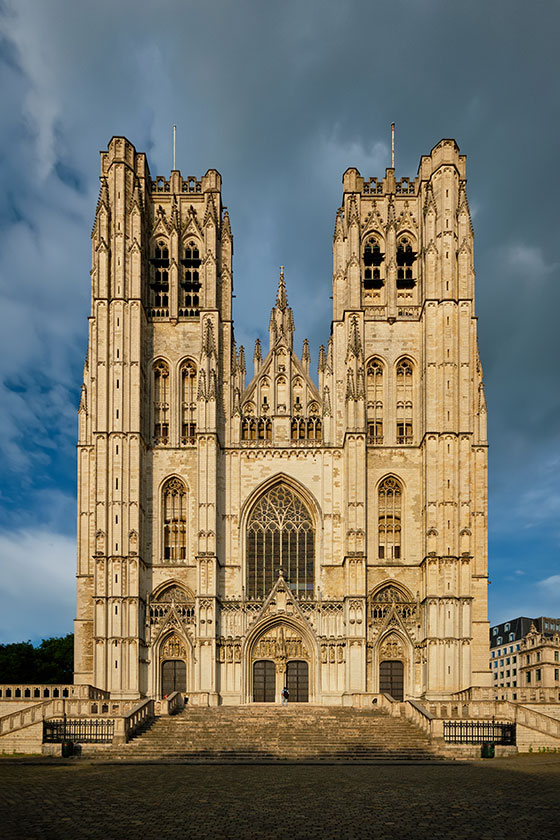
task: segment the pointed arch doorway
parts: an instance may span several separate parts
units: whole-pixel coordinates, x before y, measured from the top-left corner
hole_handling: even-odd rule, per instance
[[[404,666],[402,661],[398,660],[384,660],[380,662],[379,671],[379,689],[380,693],[386,693],[390,695],[397,701],[404,701]]]

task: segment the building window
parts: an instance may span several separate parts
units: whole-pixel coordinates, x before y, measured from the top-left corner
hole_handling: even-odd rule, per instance
[[[559,681],[560,669],[555,668],[554,671],[554,677],[555,681]]]
[[[555,651],[554,654],[554,661],[557,662],[558,662],[560,657],[559,656],[559,651]]]
[[[378,559],[392,560],[401,558],[401,525],[402,489],[398,480],[392,477],[386,477],[379,486],[378,497]]]
[[[196,444],[196,415],[197,407],[196,398],[197,376],[196,368],[193,362],[187,361],[181,366],[181,444],[184,446]]]
[[[154,248],[154,256],[150,260],[152,267],[152,275],[150,285],[150,313],[152,317],[164,317],[169,315],[169,253],[167,245],[164,241],[158,241]]]
[[[164,560],[172,563],[186,560],[186,523],[187,493],[185,484],[179,478],[171,478],[164,484],[162,501],[163,513],[163,534]]]
[[[525,660],[526,658],[526,664],[528,665],[530,662],[530,655],[526,655]]]
[[[363,284],[364,290],[368,291],[381,289],[384,283],[382,276],[382,264],[384,260],[384,255],[381,251],[379,241],[375,236],[370,236],[367,240],[364,247],[363,258],[364,267]]]
[[[412,240],[407,236],[401,236],[397,244],[397,289],[402,290],[410,289],[414,288],[416,281],[414,277],[414,265],[416,258],[416,253],[413,249],[412,244]]]
[[[200,295],[200,290],[201,286],[199,269],[201,264],[200,253],[198,245],[195,241],[189,241],[185,247],[184,252],[184,258],[180,261],[184,268],[182,274],[179,293],[179,311],[178,313],[180,317],[196,317],[199,315]]]
[[[300,497],[288,485],[278,484],[266,492],[256,503],[249,517],[246,536],[247,592],[250,598],[261,600],[267,596],[277,579],[281,569],[291,589],[301,598],[312,597],[314,582],[314,527],[311,515]]]
[[[367,366],[367,413],[368,435],[368,443],[372,445],[379,445],[383,444],[383,364],[377,359],[372,359]]]
[[[536,669],[536,681],[541,681],[541,669]]]
[[[526,675],[526,680],[527,684],[530,684],[531,682],[531,672],[527,672]]]
[[[413,366],[410,360],[405,358],[399,361],[396,370],[396,406],[397,422],[396,426],[397,440],[397,444],[413,444],[413,433],[412,416],[413,404],[412,400],[413,394]]]
[[[159,360],[154,363],[153,370],[153,386],[154,390],[153,409],[153,439],[154,445],[167,445],[169,442],[169,369],[167,364],[164,360]]]
[[[313,416],[306,418],[298,417],[294,417],[291,422],[291,441],[303,440],[320,442],[322,439],[322,426],[321,419],[317,416]],[[260,419],[257,423],[261,424],[263,430],[271,430],[271,421],[268,419]],[[265,438],[259,437],[259,439],[270,439],[270,437]]]

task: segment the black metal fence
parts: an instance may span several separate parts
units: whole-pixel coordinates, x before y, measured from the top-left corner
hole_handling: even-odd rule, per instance
[[[453,720],[455,721],[444,721],[444,740],[449,743],[477,744],[488,743],[507,746],[516,746],[516,724],[507,722]]]
[[[103,743],[112,742],[114,731],[114,721],[105,719],[50,719],[43,722],[43,743],[60,743],[69,741],[79,743]]]

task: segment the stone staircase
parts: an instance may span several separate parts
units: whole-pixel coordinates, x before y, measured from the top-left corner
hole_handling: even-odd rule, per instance
[[[109,748],[102,757],[108,760],[145,761],[243,762],[262,761],[401,761],[438,759],[438,752],[424,733],[407,719],[391,716],[379,710],[292,704],[287,707],[266,704],[260,705],[253,704],[247,706],[206,708],[189,706],[174,716],[155,718],[144,732],[126,744]]]

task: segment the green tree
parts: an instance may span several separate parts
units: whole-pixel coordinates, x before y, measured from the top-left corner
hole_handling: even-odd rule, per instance
[[[73,634],[69,634],[63,637],[56,637],[45,639],[35,648],[30,641],[0,645],[0,683],[57,683],[70,684],[73,680]]]

